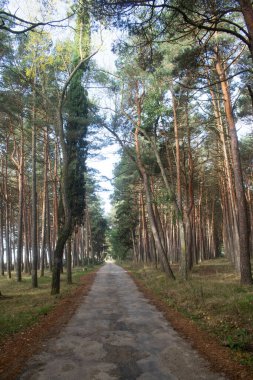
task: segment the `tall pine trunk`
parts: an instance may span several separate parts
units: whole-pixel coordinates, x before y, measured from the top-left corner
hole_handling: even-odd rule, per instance
[[[1,211],[0,216],[0,275],[3,276],[4,276],[5,269],[4,268],[4,240],[3,231],[4,227],[3,222],[3,214]],[[3,211],[2,203],[2,199],[1,202],[1,208]]]
[[[159,230],[153,207],[153,200],[152,191],[148,174],[147,173],[145,167],[142,162],[141,155],[140,151],[139,138],[141,123],[141,99],[138,95],[138,89],[137,87],[136,97],[135,99],[136,103],[138,120],[135,128],[135,132],[134,137],[135,143],[136,157],[138,169],[142,179],[146,198],[146,203],[148,216],[157,251],[162,264],[164,270],[166,274],[169,278],[176,279],[169,263],[167,254],[162,243],[162,238],[159,233]]]
[[[239,0],[239,1],[244,19],[245,23],[247,27],[249,42],[249,48],[251,55],[253,61],[253,8],[252,1],[250,0]]]
[[[12,160],[17,169],[18,175],[18,190],[19,188],[18,203],[19,208],[18,211],[18,227],[17,225],[18,231],[17,245],[16,262],[16,278],[19,283],[22,279],[22,265],[23,243],[23,217],[24,211],[23,213],[24,203],[24,135],[22,121],[21,123],[21,136],[20,147],[16,147],[16,141],[14,141],[14,149],[12,155]]]
[[[221,82],[221,88],[223,96],[226,117],[230,139],[233,171],[234,176],[236,197],[238,213],[239,244],[240,248],[240,266],[241,284],[246,285],[251,285],[253,282],[251,270],[250,255],[250,247],[249,240],[250,228],[247,207],[246,198],[244,188],[238,141],[237,133],[233,114],[231,98],[228,81],[227,82],[226,73],[217,48],[216,57],[216,70]]]
[[[33,93],[33,101],[32,124],[32,213],[31,228],[32,250],[32,287],[37,289],[38,285],[38,277],[37,273],[38,261],[38,254],[37,231],[37,170],[37,156],[36,158],[37,151],[36,147],[37,139],[36,113],[35,95],[36,77],[36,72],[35,75]]]
[[[184,221],[184,213],[182,201],[181,177],[181,171],[180,164],[181,166],[180,153],[179,134],[179,130],[177,118],[177,111],[176,107],[174,93],[171,89],[172,99],[173,112],[174,120],[173,119],[176,153],[176,169],[177,199],[177,203],[179,211],[178,215],[179,233],[180,251],[181,255],[180,260],[180,270],[182,277],[186,280],[188,277],[188,270],[186,246],[186,229]]]
[[[41,248],[41,258],[40,265],[41,271],[40,276],[43,277],[45,269],[46,253],[47,231],[47,208],[48,204],[47,200],[48,196],[48,177],[47,179],[48,173],[48,141],[47,130],[45,130],[44,133],[44,178],[42,206],[42,227]]]
[[[6,139],[6,143],[5,164],[5,171],[4,186],[5,206],[5,242],[6,250],[7,270],[8,278],[11,279],[12,261],[10,245],[10,228],[9,230],[10,212],[9,197],[8,188],[8,154],[9,140],[9,136],[7,136]]]
[[[67,242],[66,252],[67,258],[67,282],[68,284],[72,284],[72,263],[71,246],[71,238],[70,236]]]

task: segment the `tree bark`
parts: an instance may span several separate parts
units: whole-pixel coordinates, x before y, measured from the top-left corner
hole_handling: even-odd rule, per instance
[[[25,206],[23,211],[24,213],[23,219],[24,221],[24,232],[25,246],[25,250],[24,267],[24,273],[28,273],[31,274],[30,262],[29,253],[29,230],[28,213]]]
[[[238,221],[238,213],[235,194],[233,176],[231,170],[230,160],[231,156],[230,147],[226,140],[226,136],[228,133],[225,127],[222,117],[220,101],[215,94],[214,91],[210,85],[210,90],[217,129],[219,132],[219,136],[221,147],[221,154],[223,157],[223,162],[220,163],[221,178],[220,185],[221,200],[223,216],[223,241],[226,255],[232,260],[238,273],[240,272],[239,242]],[[232,234],[227,230],[229,225],[229,230],[233,230]],[[217,92],[218,94],[218,87]]]
[[[86,260],[88,265],[89,265],[90,253],[90,246],[89,229],[89,218],[88,213],[89,215],[88,209],[87,196],[86,198],[86,202],[85,219],[85,244]]]
[[[240,4],[245,23],[247,27],[249,42],[249,49],[251,53],[252,61],[253,59],[253,9],[252,2],[249,0],[238,0]]]
[[[136,246],[135,239],[135,234],[133,229],[131,229],[132,247],[133,245],[133,261],[137,263],[138,261]]]
[[[240,248],[240,265],[241,285],[251,285],[253,282],[251,270],[249,236],[250,230],[246,200],[244,188],[238,141],[237,133],[233,113],[230,93],[225,71],[217,48],[216,57],[216,67],[217,73],[221,82],[221,88],[223,96],[225,112],[228,125],[231,144],[231,149],[233,169],[235,184],[235,188],[237,201],[238,213],[239,242]]]
[[[186,248],[185,229],[183,219],[182,201],[181,190],[180,165],[180,151],[178,135],[177,117],[176,112],[175,105],[173,99],[174,121],[175,140],[177,145],[176,154],[177,178],[177,198],[169,182],[158,150],[154,139],[150,138],[143,128],[141,131],[151,144],[153,150],[155,154],[157,162],[161,172],[162,178],[169,196],[172,202],[173,209],[174,209],[177,216],[178,221],[179,235],[179,246],[181,265],[181,273],[184,279],[188,279],[187,278]],[[175,249],[178,249],[177,245]]]
[[[187,262],[186,241],[186,230],[184,220],[184,213],[182,201],[181,177],[180,163],[181,165],[180,155],[179,132],[177,117],[177,111],[175,101],[174,93],[171,88],[174,122],[173,124],[174,126],[175,143],[176,149],[176,174],[177,182],[176,180],[177,186],[177,201],[179,212],[178,218],[179,228],[179,233],[180,249],[181,255],[180,262],[181,260],[180,266],[180,270],[182,277],[186,280],[188,277],[188,266]]]
[[[57,238],[58,234],[58,228],[59,230],[58,223],[59,219],[58,214],[58,194],[57,189],[59,181],[58,178],[58,151],[59,149],[57,141],[55,144],[54,164],[53,176],[52,180],[53,188],[53,247],[55,248]]]
[[[141,157],[139,142],[139,136],[141,124],[141,99],[138,95],[138,89],[137,89],[135,101],[136,101],[137,112],[138,118],[135,129],[135,133],[134,135],[137,164],[140,173],[143,180],[143,182],[146,199],[147,210],[151,228],[153,235],[157,251],[162,263],[165,272],[169,278],[176,279],[173,272],[168,261],[168,258],[163,246],[162,243],[155,217],[153,206],[153,200],[151,187],[148,175],[146,171],[145,167],[142,162]]]
[[[49,267],[50,273],[52,270],[52,251],[51,232],[51,227],[50,210],[50,206],[48,190],[48,186],[47,185],[47,189],[46,206],[46,229],[47,243],[48,257]]]
[[[18,236],[17,243],[16,266],[16,278],[19,283],[22,279],[22,265],[23,243],[23,222],[24,188],[24,139],[23,126],[21,121],[21,139],[19,149],[16,145],[16,141],[14,141],[14,150],[12,154],[12,160],[17,169],[18,175],[18,187],[19,191],[18,200],[18,204],[19,208],[18,213]]]
[[[46,255],[47,229],[47,212],[48,200],[47,202],[48,196],[48,177],[47,179],[48,173],[48,139],[47,130],[45,130],[44,133],[44,183],[43,187],[42,214],[42,226],[41,247],[41,256],[40,265],[41,271],[40,276],[42,277],[44,276],[45,266]]]
[[[151,258],[150,255],[150,250],[148,236],[148,228],[146,220],[145,205],[143,197],[143,195],[141,192],[141,210],[142,228],[142,236],[143,242],[144,258],[144,262],[149,262]]]
[[[70,236],[67,242],[67,282],[68,284],[72,284],[72,263],[71,246],[71,238]]]
[[[9,210],[9,203],[8,182],[8,154],[9,140],[9,136],[7,136],[6,139],[6,144],[5,165],[5,173],[4,186],[5,206],[5,240],[6,250],[7,270],[8,278],[11,279],[12,262],[10,246],[9,224],[10,213]]]
[[[52,277],[52,281],[51,294],[58,294],[60,291],[60,275],[62,266],[62,262],[64,247],[67,240],[71,234],[73,228],[72,221],[72,217],[69,199],[68,194],[68,185],[69,161],[69,157],[66,142],[64,130],[62,110],[65,97],[67,89],[70,83],[74,76],[84,63],[93,57],[97,52],[97,51],[85,58],[80,60],[78,64],[73,69],[65,83],[61,92],[58,104],[57,117],[57,122],[55,126],[55,130],[56,134],[59,138],[61,148],[62,156],[62,178],[61,185],[62,197],[64,212],[64,219],[63,226],[59,230],[58,237],[54,253],[54,263]]]
[[[37,140],[36,112],[35,98],[36,72],[35,75],[33,93],[33,102],[32,125],[32,227],[31,233],[32,235],[32,287],[37,289],[38,285],[37,267],[38,265],[38,253],[37,232],[37,172],[36,174],[37,166],[37,158],[36,156],[37,152],[36,148]]]
[[[93,266],[95,263],[95,258],[93,245],[93,241],[92,230],[91,226],[90,213],[88,213],[88,223],[89,229],[90,245],[90,253],[91,259]]]
[[[5,271],[4,268],[4,245],[3,228],[4,230],[3,221],[3,215],[1,211],[0,216],[0,275],[3,276],[4,276]],[[2,205],[2,200],[1,202],[1,207]],[[3,207],[0,208],[3,210]]]
[[[62,268],[62,262],[64,247],[67,240],[72,232],[72,228],[71,211],[67,194],[68,182],[68,167],[69,163],[65,140],[64,136],[62,118],[61,113],[59,119],[59,126],[58,126],[60,141],[62,149],[63,162],[62,175],[62,193],[64,212],[64,220],[63,227],[59,228],[57,241],[54,253],[54,261],[52,274],[52,278],[51,295],[59,294],[60,290],[60,276]],[[59,114],[61,111],[61,107],[59,107]]]

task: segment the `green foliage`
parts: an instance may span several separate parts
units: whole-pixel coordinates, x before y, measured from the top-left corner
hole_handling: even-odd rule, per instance
[[[230,348],[234,350],[239,350],[237,349],[243,350],[249,342],[250,338],[250,336],[246,328],[238,328],[234,333],[233,335],[228,335],[226,339],[226,345]]]
[[[138,207],[137,202],[138,196],[136,193],[136,188],[138,185],[138,175],[134,165],[127,156],[123,154],[120,163],[115,167],[114,174],[115,178],[114,183],[115,191],[113,196],[114,206],[113,213],[111,217],[111,227],[109,235],[113,257],[118,258],[125,259],[127,255],[131,252],[133,246],[132,239],[132,235],[138,222]]]
[[[96,192],[98,190],[92,177],[90,173],[86,173],[86,188],[87,196],[86,194],[87,203],[91,224],[92,246],[94,253],[97,258],[103,258],[103,255],[106,251],[108,247],[106,236],[108,228],[108,224],[107,220],[104,216],[104,212],[102,208],[101,201],[99,197]]]
[[[243,136],[240,141],[240,147],[242,162],[242,164],[246,173],[251,173],[251,171],[253,156],[252,146],[253,142],[253,138],[252,134],[248,134],[244,136]]]
[[[69,201],[72,217],[72,221],[73,225],[81,224],[83,220],[85,205],[85,178],[86,168],[87,146],[87,130],[90,123],[88,116],[90,105],[88,99],[88,94],[82,84],[83,75],[87,68],[87,64],[83,63],[71,80],[68,89],[66,99],[64,105],[64,122],[65,136],[68,154],[67,187],[66,191]],[[90,26],[88,13],[78,4],[76,9],[77,15],[74,46],[70,47],[71,51],[72,70],[84,57],[88,55],[90,39]]]
[[[77,18],[76,24],[75,41],[75,47],[76,51],[74,53],[74,61],[78,56],[78,58],[88,56],[90,51],[90,33],[91,27],[90,20],[90,16],[85,7],[80,4],[82,3],[78,3],[77,6],[76,12]]]
[[[116,258],[125,259],[132,248],[132,237],[131,235],[133,231],[133,223],[135,224],[131,217],[131,213],[129,209],[129,205],[126,200],[115,205],[115,214],[112,218],[112,226],[110,232],[110,241],[112,249],[112,256]]]
[[[87,93],[85,92],[81,83],[82,76],[82,72],[80,69],[71,81],[67,95],[64,109],[65,113],[65,125],[66,137],[69,161],[68,166],[68,188],[67,192],[69,199],[74,224],[79,224],[82,222],[85,205],[85,181],[84,176],[86,169],[85,165],[87,154],[87,141],[86,143],[87,128],[89,123],[88,118],[89,104],[87,98]]]

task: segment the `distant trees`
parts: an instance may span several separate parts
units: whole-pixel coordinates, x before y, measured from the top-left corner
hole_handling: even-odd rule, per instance
[[[123,152],[121,160],[115,168],[114,173],[115,178],[114,183],[114,187],[113,202],[114,206],[111,223],[111,230],[109,236],[111,245],[112,255],[116,258],[126,259],[129,255],[129,252],[133,252],[133,256],[135,260],[138,260],[136,249],[136,229],[138,225],[138,205],[139,201],[138,199],[140,190],[139,177],[136,168],[135,163],[129,159],[129,156]]]
[[[15,268],[17,280],[21,281],[23,272],[32,274],[32,286],[38,287],[38,269],[43,277],[46,268],[53,271],[52,294],[60,292],[60,273],[65,262],[63,258],[68,256],[69,269],[74,265],[84,265],[93,257],[92,263],[103,259],[103,249],[106,226],[98,200],[94,217],[90,211],[89,222],[89,232],[86,233],[86,199],[90,197],[89,189],[86,193],[86,158],[88,153],[87,140],[88,127],[91,123],[89,112],[91,107],[85,85],[89,60],[95,53],[90,53],[89,42],[90,27],[88,15],[82,12],[78,14],[77,36],[74,43],[70,40],[53,43],[49,33],[38,29],[39,33],[35,34],[13,33],[5,28],[0,28],[1,42],[0,96],[1,100],[0,113],[0,163],[1,167],[0,190],[1,216],[0,221],[0,257],[1,275],[7,274],[10,278]],[[96,236],[95,229],[99,230],[99,243],[86,244],[86,237],[91,241],[90,231]],[[88,201],[87,207],[93,208],[93,203]],[[67,239],[71,243],[66,247]]]
[[[151,202],[157,228],[160,230],[167,257],[170,262],[180,262],[181,272],[185,279],[193,265],[204,259],[214,258],[224,252],[234,263],[240,274],[242,284],[253,284],[250,261],[250,249],[252,217],[248,213],[250,206],[246,194],[251,191],[245,184],[245,174],[241,169],[241,162],[236,125],[241,93],[246,97],[248,105],[251,100],[250,90],[247,94],[240,89],[251,87],[251,65],[246,63],[242,71],[241,58],[247,62],[248,53],[242,45],[246,42],[228,30],[236,22],[239,31],[244,33],[241,15],[234,22],[230,18],[228,8],[224,4],[224,20],[219,12],[217,22],[204,19],[206,13],[197,12],[194,4],[182,2],[169,2],[165,4],[147,3],[147,9],[152,8],[153,12],[152,27],[146,28],[151,18],[137,11],[132,23],[139,23],[140,29],[131,29],[134,36],[129,42],[119,47],[120,58],[118,62],[125,103],[121,102],[117,110],[121,115],[116,132],[126,134],[126,127],[132,123],[134,130],[128,127],[129,133],[126,146],[128,150],[138,143],[136,153],[131,150],[139,171],[138,160],[144,163],[143,167],[151,182],[152,202],[145,192],[140,198],[138,222],[132,234],[130,228],[128,235],[135,236],[135,242],[132,246],[133,257],[145,261],[147,256],[141,253],[147,245],[151,261],[159,262],[163,267],[157,247],[154,243],[154,233],[148,211]],[[135,80],[141,97],[135,93],[129,94],[125,90],[134,85]],[[118,215],[117,208],[121,209],[121,202],[117,201],[115,215]],[[145,3],[139,2],[130,5],[143,7]],[[126,113],[126,103],[133,111]],[[139,101],[139,106],[133,109],[133,103]],[[172,41],[181,40],[180,47]],[[147,222],[147,233],[143,233],[143,229]],[[236,88],[238,97],[233,105],[233,100],[236,96]],[[146,240],[146,235],[150,236],[148,244]],[[135,135],[138,128],[138,141]],[[139,188],[135,186],[135,191],[140,192]],[[128,75],[130,65],[132,74]],[[203,2],[199,2],[200,11]],[[203,15],[203,21],[197,21]],[[188,16],[195,22],[189,22]],[[186,27],[180,30],[179,25]],[[172,14],[179,17],[173,19]],[[117,218],[117,224],[122,222]],[[171,29],[172,23],[176,28]]]
[[[75,4],[76,22],[73,40],[53,42],[49,33],[39,29],[40,33],[23,33],[39,26],[6,13],[5,2],[1,2],[0,51],[0,137],[0,203],[1,207],[0,230],[0,274],[11,276],[14,265],[18,282],[22,279],[22,271],[32,273],[33,287],[38,286],[37,271],[43,276],[46,267],[53,271],[52,294],[60,291],[60,276],[65,254],[68,270],[68,281],[71,282],[71,265],[85,264],[102,258],[108,242],[105,237],[107,227],[92,178],[87,174],[86,159],[88,152],[87,135],[92,124],[104,124],[121,145],[122,158],[115,170],[114,210],[110,239],[115,255],[124,257],[129,254],[138,262],[151,262],[162,267],[168,275],[173,278],[172,263],[179,263],[182,277],[187,280],[189,271],[202,260],[214,258],[224,253],[231,260],[240,275],[242,284],[252,284],[251,259],[253,236],[251,149],[251,134],[239,141],[238,126],[252,123],[253,108],[252,71],[252,3],[247,0],[220,2],[166,0],[162,2],[138,1],[95,1],[94,18],[105,17],[124,28],[129,28],[131,36],[113,49],[118,53],[118,71],[107,87],[116,95],[116,111],[110,122],[93,117],[99,110],[90,104],[85,86],[89,73],[88,66],[93,54],[90,48],[91,22],[89,10],[94,2]]]

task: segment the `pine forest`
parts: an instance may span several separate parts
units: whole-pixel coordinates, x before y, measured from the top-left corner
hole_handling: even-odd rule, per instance
[[[48,281],[47,292],[51,298],[59,294],[66,284],[71,287],[81,275],[95,271],[107,260],[114,260],[147,284],[160,276],[173,294],[173,287],[183,286],[191,292],[191,279],[206,265],[201,282],[212,282],[212,277],[222,268],[225,283],[233,277],[233,288],[247,295],[247,324],[232,335],[232,343],[223,333],[229,347],[246,342],[253,347],[252,309],[253,195],[253,6],[252,0],[108,0],[34,1],[30,2],[0,0],[0,265],[0,303],[4,301],[11,283],[19,290],[26,282],[33,291]],[[106,191],[101,184],[103,173],[103,153],[117,146],[117,152],[110,183],[113,189],[110,195],[110,211],[105,213],[103,195]],[[101,159],[100,171],[94,169],[90,163],[94,159]],[[100,54],[112,63],[104,65],[98,58]],[[236,313],[244,313],[238,302]],[[202,284],[193,296],[202,291]],[[245,329],[247,337],[241,338]]]

